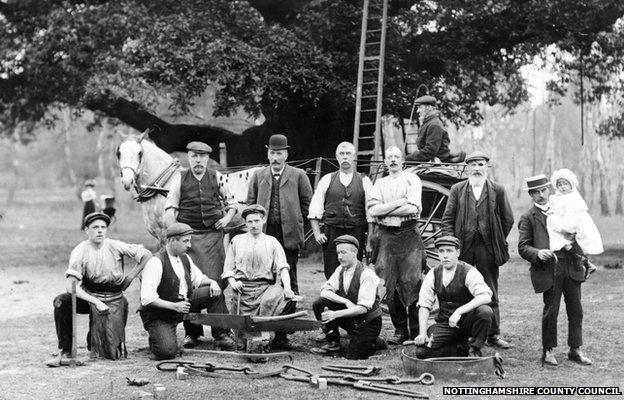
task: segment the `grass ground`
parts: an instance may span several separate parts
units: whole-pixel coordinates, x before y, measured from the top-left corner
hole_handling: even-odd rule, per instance
[[[81,211],[71,192],[59,190],[45,193],[21,192],[17,204],[5,210],[5,217],[0,224],[0,356],[0,399],[129,399],[135,388],[126,385],[125,377],[144,377],[167,386],[168,399],[270,399],[287,398],[316,399],[339,398],[397,398],[331,386],[327,391],[315,390],[302,383],[292,383],[274,378],[256,380],[237,379],[233,380],[194,377],[186,381],[177,381],[172,373],[159,372],[147,357],[147,336],[135,311],[139,303],[137,281],[126,293],[130,304],[130,317],[126,331],[129,354],[127,359],[116,361],[101,360],[76,369],[45,367],[42,363],[57,346],[52,313],[52,298],[64,290],[64,272],[70,251],[83,237],[78,228]],[[583,367],[565,360],[567,327],[563,304],[560,319],[559,345],[555,353],[560,362],[559,368],[543,368],[539,366],[541,297],[533,293],[528,274],[528,264],[515,258],[501,269],[500,290],[503,335],[516,347],[501,352],[507,376],[504,380],[493,377],[477,383],[438,382],[432,387],[408,385],[412,389],[428,393],[433,398],[442,398],[442,387],[454,385],[499,386],[619,386],[624,389],[624,338],[621,333],[624,322],[623,270],[609,270],[602,268],[583,287],[585,352],[595,361],[593,366]],[[152,245],[153,241],[144,234],[138,208],[120,211],[119,221],[109,234],[115,238]],[[300,308],[308,309],[324,279],[319,258],[312,256],[300,262],[301,289],[305,299]],[[624,249],[618,248],[622,234],[621,220],[612,219],[600,222],[607,244],[614,243],[614,247],[596,260],[599,265],[624,259]],[[399,347],[382,352],[366,363],[383,366],[383,375],[403,375]],[[294,356],[294,364],[320,372],[320,366],[334,360],[298,351]],[[78,318],[79,356],[89,356],[86,347],[87,317]],[[187,359],[228,365],[240,363],[234,359],[194,356]],[[309,347],[314,345],[312,332],[292,335],[294,343]],[[269,369],[284,364],[284,359],[267,364],[250,366],[257,369]],[[391,335],[390,323],[386,319],[382,335]],[[512,233],[511,244],[515,246],[517,233]],[[494,354],[492,348],[485,348],[486,355]]]

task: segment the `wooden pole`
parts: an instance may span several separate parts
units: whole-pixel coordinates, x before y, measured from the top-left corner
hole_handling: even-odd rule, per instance
[[[70,367],[76,367],[77,345],[77,337],[76,310],[77,306],[76,291],[76,281],[72,279],[71,300],[71,306],[72,314],[71,318],[72,324],[72,337],[71,350],[69,364]]]

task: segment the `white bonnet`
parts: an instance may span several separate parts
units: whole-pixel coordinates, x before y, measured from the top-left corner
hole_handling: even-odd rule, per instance
[[[575,190],[578,186],[579,182],[575,174],[570,170],[566,168],[561,168],[563,169],[556,170],[553,174],[551,178],[552,185],[556,188],[557,180],[562,178],[568,181]]]

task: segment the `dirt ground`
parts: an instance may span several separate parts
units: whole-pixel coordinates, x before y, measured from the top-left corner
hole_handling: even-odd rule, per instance
[[[139,304],[137,281],[126,292],[130,305],[130,316],[126,331],[129,357],[120,361],[100,360],[75,369],[45,367],[42,363],[57,346],[52,312],[52,299],[64,290],[64,272],[70,251],[84,236],[78,228],[81,209],[70,190],[45,193],[21,192],[16,205],[4,210],[5,217],[0,223],[0,307],[0,399],[128,399],[136,388],[127,386],[125,377],[143,377],[166,386],[169,399],[257,399],[291,398],[314,399],[341,398],[398,398],[331,386],[327,391],[318,391],[302,383],[291,383],[275,378],[258,380],[242,379],[231,380],[195,377],[185,381],[176,381],[173,373],[156,371],[155,363],[147,358],[147,336],[135,311]],[[563,303],[559,326],[559,346],[555,353],[561,364],[556,368],[542,368],[539,363],[541,345],[540,334],[542,299],[531,289],[527,263],[516,258],[500,269],[500,292],[503,336],[515,346],[511,349],[501,351],[507,376],[503,381],[494,376],[481,382],[438,382],[432,387],[408,385],[404,387],[427,393],[433,399],[453,396],[442,396],[442,387],[449,386],[618,386],[624,391],[624,338],[621,333],[624,325],[624,270],[606,269],[601,265],[624,260],[624,249],[615,248],[595,260],[600,270],[583,286],[584,322],[584,350],[594,361],[594,366],[584,367],[568,361],[565,356],[567,327]],[[110,237],[151,246],[155,243],[143,231],[139,209],[135,208],[119,212],[119,220],[111,230]],[[298,306],[308,310],[323,280],[322,265],[314,255],[300,262],[301,288],[305,301]],[[381,366],[383,375],[403,375],[400,355],[401,346],[380,353],[365,364]],[[284,359],[258,365],[244,363],[232,358],[185,356],[184,359],[228,365],[243,364],[259,370],[273,369],[285,363]],[[320,366],[332,362],[346,362],[296,351],[293,364],[320,372]],[[78,320],[79,356],[88,357],[86,346],[87,318],[83,316]],[[295,343],[307,347],[314,347],[313,333],[298,333],[291,336]],[[621,235],[621,222],[614,219],[609,225],[609,233]],[[386,318],[382,335],[391,336],[390,321]],[[485,348],[486,355],[494,354],[494,349]],[[210,339],[206,339],[205,349],[211,347]]]

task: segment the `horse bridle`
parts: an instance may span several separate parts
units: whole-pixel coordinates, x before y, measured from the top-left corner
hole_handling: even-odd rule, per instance
[[[138,182],[137,182],[139,175],[137,170],[131,166],[120,166],[120,176],[123,176],[123,170],[128,169],[132,171],[134,176],[135,186],[138,186]],[[139,167],[142,161],[142,157],[143,153],[142,145],[139,143],[140,147],[141,145],[141,149],[139,152],[139,159],[137,168]],[[116,156],[119,162],[120,158],[120,153],[119,149],[120,145],[118,145],[116,149]]]

